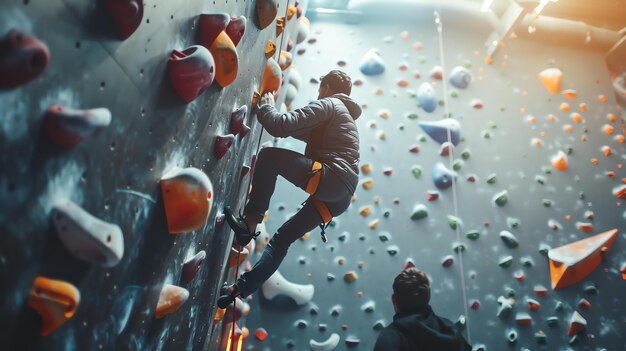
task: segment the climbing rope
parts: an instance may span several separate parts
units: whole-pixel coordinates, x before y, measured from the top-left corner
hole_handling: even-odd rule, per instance
[[[283,47],[283,42],[286,35],[286,28],[288,23],[287,18],[290,0],[287,0],[286,7],[285,5],[284,26],[283,31],[281,35],[280,45],[274,54],[276,56],[278,53],[278,57],[274,59],[278,62],[280,58],[280,53]],[[236,298],[233,303],[232,318],[231,332],[230,339],[231,351],[234,351],[235,337],[235,324]],[[246,189],[246,193],[245,197],[244,204],[247,203],[248,199],[249,191],[253,175],[251,170],[250,175]],[[235,281],[238,277],[239,273],[239,263],[241,251],[238,250],[237,254],[235,274]],[[258,140],[255,155],[258,155],[264,130],[264,128],[261,124],[261,131]],[[264,92],[259,92],[262,94]]]
[[[443,37],[442,22],[438,12],[434,11],[435,23],[437,28],[440,60],[443,73],[444,72],[442,81],[443,91],[444,119],[449,116],[447,96],[447,78],[445,72],[447,72],[445,65],[443,46]],[[463,250],[458,250],[459,256],[460,274],[462,289],[462,297],[467,328],[468,341],[471,345],[471,338],[466,290],[466,286],[464,273]],[[456,181],[455,177],[452,177],[452,189],[454,213],[455,217],[459,219],[458,210],[458,199],[456,189]],[[454,153],[454,148],[450,148],[450,151],[448,155],[449,161],[449,168],[453,169]],[[458,224],[455,229],[456,233],[457,243],[460,243],[460,227]],[[452,138],[450,128],[447,128],[447,140],[451,143]]]

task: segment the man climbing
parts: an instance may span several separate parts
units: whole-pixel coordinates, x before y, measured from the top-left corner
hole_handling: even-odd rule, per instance
[[[326,225],[333,216],[338,216],[347,209],[358,182],[359,136],[355,121],[361,114],[361,107],[349,97],[352,85],[350,77],[342,71],[333,70],[321,78],[318,99],[301,108],[282,114],[276,110],[273,96],[268,93],[261,97],[257,114],[258,120],[269,133],[276,137],[293,137],[307,143],[304,155],[287,149],[271,147],[264,148],[259,152],[255,167],[249,199],[241,215],[235,216],[228,206],[224,210],[226,220],[234,232],[237,243],[243,247],[259,234],[256,230],[257,224],[261,222],[268,208],[278,174],[311,195],[303,204],[302,208],[278,229],[264,250],[263,254],[251,271],[244,273],[234,284],[222,287],[218,307],[224,308],[234,301],[236,296],[246,297],[258,289],[278,268],[284,258],[291,243],[319,225],[322,229],[322,237],[325,241],[324,230]]]
[[[425,273],[414,267],[409,267],[396,276],[393,283],[393,293],[391,297],[395,313],[392,323],[380,332],[373,351],[471,351],[472,347],[468,344],[452,322],[435,314],[429,304],[430,298],[430,282]]]

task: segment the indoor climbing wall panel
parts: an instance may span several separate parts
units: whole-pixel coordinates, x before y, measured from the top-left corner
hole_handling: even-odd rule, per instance
[[[274,24],[261,31],[256,16],[255,1],[137,1],[133,0],[77,1],[9,0],[0,5],[1,66],[0,173],[0,269],[2,312],[0,344],[11,349],[207,350],[222,347],[221,324],[213,322],[218,289],[229,267],[225,265],[232,241],[220,215],[225,203],[238,208],[245,195],[260,129],[253,114],[252,95],[260,86],[267,58],[265,51],[267,41],[277,42],[278,51],[285,48],[288,40],[278,41]],[[208,25],[221,38],[219,44],[203,47],[200,38],[200,14],[222,14],[234,24],[226,29]],[[278,12],[286,8],[287,1],[277,1]]]
[[[432,283],[431,305],[438,314],[458,323],[476,348],[481,349],[616,350],[624,346],[623,293],[626,256],[624,248],[626,213],[623,206],[626,153],[622,128],[603,54],[574,48],[549,46],[527,40],[509,39],[493,61],[484,57],[482,43],[489,32],[477,25],[443,16],[443,61],[434,19],[431,11],[407,23],[313,23],[310,37],[293,62],[302,77],[302,87],[292,106],[300,107],[317,96],[318,77],[333,69],[342,69],[354,78],[353,97],[365,109],[358,123],[361,140],[361,176],[353,204],[327,231],[328,244],[319,240],[319,229],[293,244],[279,271],[287,282],[316,288],[310,302],[294,303],[304,290],[271,288],[254,296],[246,325],[252,333],[262,327],[261,337],[249,338],[248,350],[293,349],[372,349],[380,329],[392,321],[391,283],[409,259],[428,274]],[[271,204],[266,225],[271,235],[308,195],[281,179]],[[553,95],[539,76],[545,69],[559,69],[563,76]],[[304,145],[292,139],[279,139],[276,145],[302,151]],[[558,285],[578,280],[568,287]]]

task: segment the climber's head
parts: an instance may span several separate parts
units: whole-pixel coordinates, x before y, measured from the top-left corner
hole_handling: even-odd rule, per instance
[[[345,73],[339,70],[332,70],[327,74],[321,77],[320,78],[320,86],[318,92],[318,99],[320,99],[331,96],[335,94],[344,93],[342,94],[350,95],[352,86],[351,78]]]

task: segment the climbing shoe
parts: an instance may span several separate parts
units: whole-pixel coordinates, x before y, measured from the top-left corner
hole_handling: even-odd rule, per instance
[[[224,213],[226,220],[231,228],[234,232],[237,243],[241,246],[246,246],[252,239],[257,237],[261,232],[252,233],[250,232],[246,223],[242,215],[240,215],[237,218],[229,207],[224,207]]]
[[[230,286],[225,283],[220,290],[220,296],[217,303],[219,308],[227,308],[230,304],[234,302],[236,297],[239,296],[240,293],[236,285],[237,284],[230,285]]]

